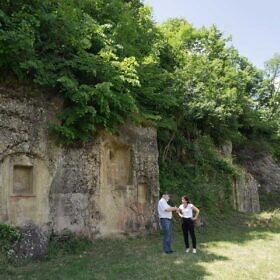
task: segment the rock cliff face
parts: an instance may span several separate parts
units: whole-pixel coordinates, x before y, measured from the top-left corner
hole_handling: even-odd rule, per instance
[[[280,194],[280,164],[274,160],[272,156],[268,154],[256,155],[248,150],[241,151],[246,160],[242,160],[242,164],[257,180],[263,189],[267,192],[276,192]]]
[[[100,236],[112,236],[127,233],[145,232],[148,228],[156,225],[156,216],[154,211],[159,192],[158,171],[158,155],[156,130],[152,128],[144,128],[127,125],[120,128],[118,134],[113,136],[102,132],[86,145],[65,148],[57,144],[48,133],[47,126],[61,107],[61,103],[57,100],[48,100],[42,97],[33,98],[23,97],[1,90],[0,95],[0,221],[17,225],[21,225],[29,221],[45,229],[60,233],[66,230],[93,238]]]
[[[237,180],[235,183],[236,191],[242,190],[238,197],[235,201],[237,209],[244,211],[241,209],[252,209],[248,212],[257,212],[260,206],[257,207],[258,199],[257,197],[260,191],[264,194],[267,193],[273,193],[275,197],[274,200],[279,198],[278,206],[280,202],[280,164],[269,154],[262,151],[257,151],[252,147],[248,146],[248,147],[241,149],[237,151],[234,151],[236,162],[243,170],[242,178]],[[238,200],[241,201],[242,200],[242,196],[246,198],[245,202],[238,205]],[[249,203],[248,206],[244,204]],[[250,197],[248,200],[248,196]]]
[[[241,175],[240,177],[235,179],[233,183],[234,200],[234,204],[235,208],[236,209],[242,212],[258,212],[260,211],[260,207],[258,190],[260,186],[256,179],[249,173],[244,170],[243,170]]]
[[[234,178],[232,183],[233,189],[233,205],[236,210],[243,212],[259,212],[260,210],[259,195],[258,190],[260,187],[259,183],[250,172],[250,171],[243,167],[244,166],[239,165],[238,167],[240,170],[240,177]],[[225,157],[232,159],[232,142],[228,139],[220,148],[220,153]]]

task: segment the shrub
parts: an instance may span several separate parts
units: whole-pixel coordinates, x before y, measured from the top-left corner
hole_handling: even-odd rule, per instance
[[[7,252],[10,248],[13,242],[20,239],[21,235],[19,230],[15,227],[10,225],[0,223],[0,250],[2,250],[2,252]]]

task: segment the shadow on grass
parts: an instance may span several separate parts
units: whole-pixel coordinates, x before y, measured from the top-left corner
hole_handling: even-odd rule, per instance
[[[191,277],[194,279],[202,279],[207,273],[203,267],[198,262],[227,261],[225,257],[216,255],[206,250],[199,254],[186,254],[178,242],[180,238],[179,233],[175,233],[177,242],[175,253],[168,255],[163,253],[161,249],[161,243],[162,237],[160,232],[152,235],[137,239],[115,240],[99,240],[85,251],[75,255],[53,250],[47,259],[40,262],[28,262],[23,265],[12,265],[6,262],[5,266],[0,264],[1,279],[38,279],[42,280],[53,279],[88,279],[92,280],[96,279],[100,280],[105,279],[160,279],[182,279],[186,277]]]
[[[248,214],[236,212],[232,212],[223,217],[210,217],[206,218],[206,226],[201,228],[196,228],[196,232],[198,247],[198,253],[195,257],[189,258],[186,264],[190,273],[189,275],[193,275],[197,279],[202,279],[209,274],[201,264],[202,263],[207,263],[221,261],[230,261],[232,258],[222,255],[214,254],[207,249],[210,247],[212,248],[225,246],[224,251],[225,253],[228,245],[243,245],[249,242],[253,242],[256,240],[271,240],[273,233],[280,233],[280,219],[279,210],[278,210],[276,219],[272,221],[271,216],[263,219],[260,215],[252,214]],[[183,236],[181,230],[181,223],[179,218],[175,218],[173,222],[174,234],[174,238],[173,247],[177,250],[183,251],[184,242],[183,241]]]
[[[53,279],[81,279],[85,280],[120,279],[151,279],[155,280],[160,279],[202,279],[207,276],[211,276],[203,264],[208,263],[232,261],[230,257],[215,253],[209,249],[209,245],[213,248],[220,245],[219,242],[227,242],[231,244],[242,244],[259,239],[270,239],[272,231],[267,225],[259,222],[262,220],[257,220],[255,215],[248,215],[234,212],[226,217],[218,218],[210,217],[206,220],[207,224],[205,228],[197,229],[198,250],[198,254],[186,254],[184,249],[183,238],[180,227],[180,221],[174,218],[174,233],[173,248],[175,252],[169,255],[162,253],[162,235],[160,231],[156,233],[142,238],[129,238],[121,240],[97,240],[92,244],[88,244],[84,246],[74,254],[68,250],[64,251],[56,246],[53,246],[49,255],[45,260],[40,262],[14,266],[0,259],[0,269],[1,279],[38,279],[42,280]]]
[[[271,240],[271,233],[278,233],[280,230],[280,215],[278,210],[276,219],[272,220],[273,213],[266,217],[263,217],[258,214],[253,214],[234,212],[229,213],[225,216],[214,217],[210,217],[206,218],[206,226],[201,228],[196,228],[196,232],[198,237],[198,242],[208,244],[206,243],[225,242],[240,244],[260,239],[267,240]],[[174,224],[174,229],[177,234],[181,233],[181,227],[179,219],[175,219]]]

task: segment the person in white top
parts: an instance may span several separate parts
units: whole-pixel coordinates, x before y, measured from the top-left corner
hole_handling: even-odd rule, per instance
[[[173,252],[171,248],[172,230],[172,220],[171,222],[172,217],[172,213],[173,211],[177,211],[178,210],[177,206],[173,207],[168,204],[169,199],[170,201],[170,196],[167,192],[162,195],[162,197],[158,203],[158,213],[160,220],[160,224],[163,231],[164,236],[163,239],[163,249],[165,253],[169,254]]]
[[[182,203],[179,207],[177,212],[178,214],[182,219],[182,228],[184,239],[186,251],[187,254],[189,251],[189,247],[188,232],[190,232],[191,238],[192,239],[193,253],[196,253],[196,238],[194,230],[194,222],[197,218],[199,214],[199,209],[192,204],[190,202],[188,197],[183,195],[182,199]],[[193,211],[195,212],[195,216],[193,218]]]

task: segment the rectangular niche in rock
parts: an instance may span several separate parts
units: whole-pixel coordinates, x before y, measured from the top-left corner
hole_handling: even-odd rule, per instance
[[[138,184],[137,189],[137,196],[138,202],[143,204],[147,203],[148,197],[148,189],[147,184],[143,183],[139,183],[141,184]]]
[[[32,195],[33,193],[33,166],[15,165],[14,164],[13,171],[13,194],[16,195]]]
[[[109,148],[108,147],[107,152],[108,156],[105,163],[106,167],[107,183],[112,186],[123,186],[130,185],[131,183],[131,156],[129,147],[125,146],[113,146]]]

